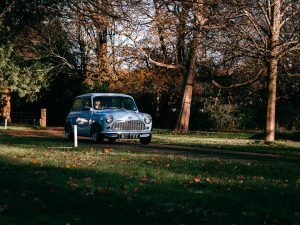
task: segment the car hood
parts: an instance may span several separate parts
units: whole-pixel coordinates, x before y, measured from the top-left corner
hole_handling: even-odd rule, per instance
[[[138,112],[124,109],[104,109],[96,113],[96,114],[100,113],[99,114],[111,115],[113,116],[115,120],[143,120],[146,115],[149,115],[147,114]]]

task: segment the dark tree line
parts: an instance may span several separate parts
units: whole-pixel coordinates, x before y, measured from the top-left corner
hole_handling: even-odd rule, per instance
[[[265,140],[273,142],[276,126],[294,130],[299,124],[299,73],[300,3],[295,0],[248,0],[242,1],[228,0],[224,1],[202,0],[189,1],[167,0],[134,0],[94,1],[90,0],[74,1],[7,0],[0,3],[0,83],[3,90],[1,115],[9,118],[9,95],[13,96],[12,107],[16,109],[26,102],[32,102],[28,107],[37,107],[42,105],[50,110],[53,120],[62,121],[74,96],[83,92],[124,92],[134,95],[141,107],[153,115],[157,126],[172,128],[179,133],[186,133],[191,129],[264,129],[266,133]],[[56,109],[59,104],[62,108],[62,113]]]

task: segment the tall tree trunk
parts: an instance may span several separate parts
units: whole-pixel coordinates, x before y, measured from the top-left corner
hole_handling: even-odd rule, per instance
[[[196,63],[198,53],[201,37],[202,36],[200,31],[196,31],[195,34],[193,41],[192,47],[188,72],[184,89],[183,97],[182,102],[181,109],[178,120],[175,130],[176,133],[188,133],[189,129],[189,125],[191,106],[192,101],[193,87],[197,68]]]
[[[203,26],[206,22],[208,20],[200,11],[203,6],[204,0],[194,0],[193,3],[193,8],[195,16],[194,31],[193,39],[190,54],[188,66],[187,73],[186,81],[184,85],[184,89],[182,101],[181,108],[179,116],[175,130],[176,133],[189,133],[189,124],[191,107],[193,91],[194,82],[196,74],[197,66],[197,60],[199,51],[199,47],[201,42],[202,36]]]
[[[274,5],[272,25],[272,36],[270,46],[270,58],[269,63],[268,86],[268,92],[267,111],[266,116],[265,141],[269,142],[274,141],[275,137],[275,122],[276,100],[276,90],[277,82],[278,66],[279,56],[278,58],[279,52],[278,47],[280,31],[281,18],[280,7],[280,0],[274,0]]]
[[[270,64],[268,86],[268,96],[267,107],[266,126],[266,132],[265,141],[269,142],[274,141],[275,137],[275,121],[276,101],[276,95],[277,77],[277,73],[278,61],[275,57],[275,59],[271,59]]]

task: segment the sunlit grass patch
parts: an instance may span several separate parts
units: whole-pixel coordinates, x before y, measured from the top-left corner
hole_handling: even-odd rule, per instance
[[[210,148],[219,149],[224,149],[236,151],[258,152],[265,153],[282,154],[287,156],[289,155],[300,156],[300,142],[295,141],[283,140],[279,140],[269,144],[265,143],[264,140],[248,138],[254,134],[249,135],[243,134],[241,138],[238,133],[235,138],[232,133],[229,136],[225,134],[220,137],[219,133],[214,136],[214,134],[207,135],[205,134],[176,135],[169,133],[162,134],[153,135],[153,142],[171,145],[176,145],[198,147]]]

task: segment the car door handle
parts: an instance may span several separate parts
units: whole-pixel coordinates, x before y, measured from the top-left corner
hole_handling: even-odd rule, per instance
[[[77,118],[75,122],[77,123],[75,124],[83,124],[83,119],[79,118]]]

